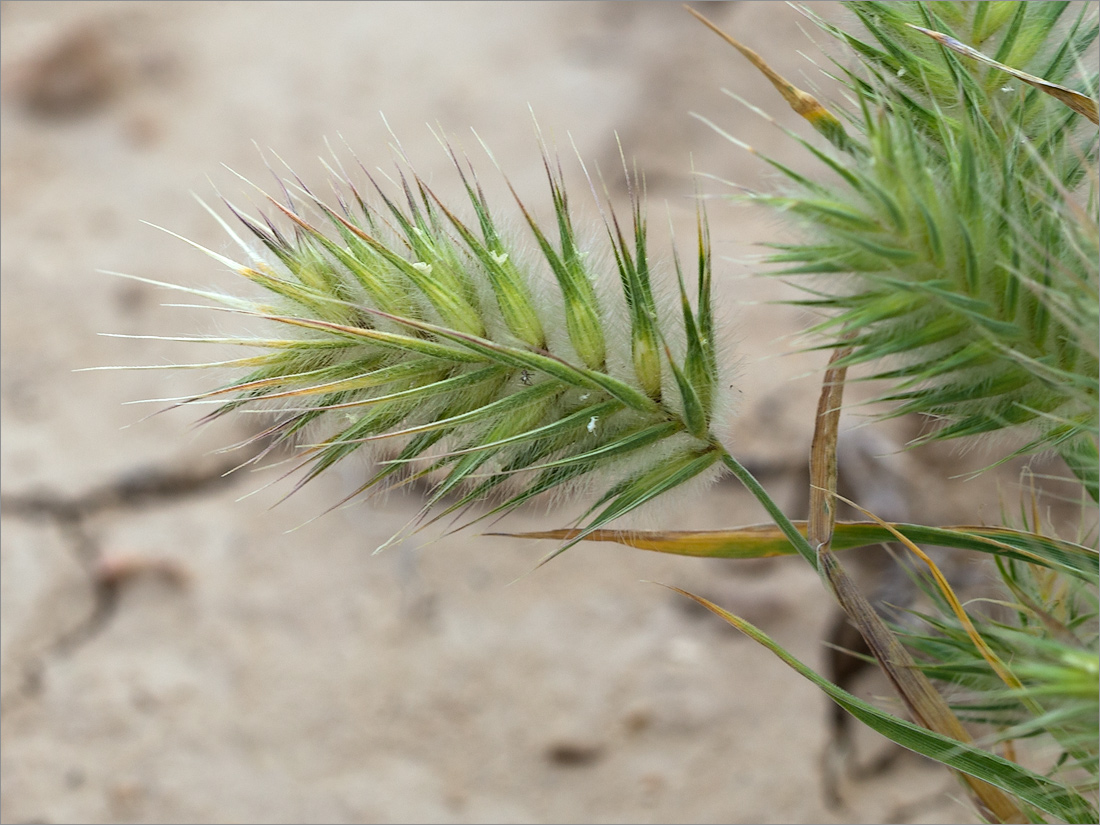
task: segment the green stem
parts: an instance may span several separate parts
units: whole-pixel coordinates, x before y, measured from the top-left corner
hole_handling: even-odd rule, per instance
[[[779,508],[766,491],[745,467],[741,464],[723,447],[722,452],[722,460],[725,465],[765,508],[776,524],[800,555],[808,561],[815,571],[818,570],[817,554],[805,537]]]

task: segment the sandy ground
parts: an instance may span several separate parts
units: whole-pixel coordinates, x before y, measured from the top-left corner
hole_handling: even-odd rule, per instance
[[[692,237],[691,167],[755,187],[766,181],[763,165],[687,114],[694,110],[791,163],[802,156],[780,133],[720,93],[724,86],[802,128],[738,56],[673,3],[2,3],[3,79],[0,167],[2,175],[2,737],[0,815],[4,822],[948,822],[971,821],[951,777],[911,756],[876,777],[844,780],[840,804],[827,804],[820,765],[828,750],[827,703],[814,688],[731,629],[648,581],[667,582],[707,595],[761,625],[806,661],[821,666],[831,605],[811,572],[796,559],[736,564],[668,558],[608,545],[582,546],[530,573],[548,545],[462,533],[437,542],[421,537],[376,556],[370,552],[417,511],[415,494],[337,511],[291,532],[352,489],[367,467],[352,461],[272,510],[286,487],[259,491],[273,474],[219,477],[225,458],[211,451],[249,435],[248,420],[193,431],[188,410],[150,418],[126,401],[179,395],[202,386],[209,376],[175,372],[73,372],[99,365],[190,363],[207,355],[181,344],[97,337],[100,332],[176,335],[234,329],[233,319],[160,305],[174,295],[95,272],[115,270],[188,285],[231,285],[231,275],[180,242],[139,222],[145,219],[219,250],[228,242],[188,192],[216,201],[212,186],[247,203],[251,192],[220,163],[256,180],[269,177],[253,141],[285,159],[308,181],[323,184],[326,143],[346,142],[369,168],[392,163],[390,126],[422,174],[453,195],[458,185],[426,123],[452,136],[496,180],[469,128],[484,138],[527,202],[546,204],[529,107],[563,151],[580,210],[594,214],[569,145],[606,171],[618,166],[615,135],[646,172],[655,216],[668,207],[680,238]],[[799,515],[820,358],[792,355],[801,314],[761,302],[781,296],[779,284],[750,279],[746,265],[723,259],[719,285],[740,364],[741,415],[731,422],[729,440],[793,515]],[[961,496],[939,483],[933,456],[879,461],[864,492],[881,507],[937,520],[997,518],[988,482]],[[794,10],[777,3],[706,3],[706,14],[772,58],[792,79],[813,68],[795,50],[810,50]],[[650,517],[664,528],[762,522],[762,510],[730,482]],[[780,230],[767,218],[718,201],[710,208],[717,254],[735,260]],[[506,523],[513,529],[559,525],[563,516],[533,512]],[[904,426],[874,431],[888,452],[905,438]]]

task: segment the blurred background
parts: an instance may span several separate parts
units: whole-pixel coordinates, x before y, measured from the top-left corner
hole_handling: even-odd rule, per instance
[[[433,128],[470,154],[500,212],[511,203],[473,128],[529,205],[546,215],[548,202],[532,116],[560,152],[579,216],[598,217],[574,152],[607,176],[611,197],[626,208],[617,140],[646,176],[655,250],[667,256],[665,208],[680,239],[693,238],[695,186],[712,195],[734,191],[695,171],[754,188],[770,185],[766,165],[689,114],[694,111],[789,164],[806,162],[791,140],[721,92],[726,88],[806,133],[775,92],[731,49],[674,2],[231,3],[0,3],[0,203],[2,554],[2,819],[6,822],[876,822],[959,822],[969,817],[945,771],[904,755],[874,775],[848,771],[831,802],[823,773],[831,752],[826,700],[779,661],[653,580],[692,589],[760,625],[810,664],[823,666],[832,606],[814,576],[798,558],[735,563],[668,558],[606,544],[582,545],[532,573],[549,544],[463,534],[418,536],[377,556],[371,552],[418,511],[416,492],[320,515],[364,478],[366,459],[351,459],[279,505],[278,469],[221,476],[236,456],[215,452],[253,433],[246,418],[194,429],[195,409],[144,417],[164,405],[126,405],[210,387],[211,375],[172,371],[74,372],[87,367],[208,361],[202,346],[97,334],[176,336],[238,331],[233,316],[169,307],[180,295],[96,272],[107,269],[190,286],[237,289],[229,272],[144,220],[223,252],[230,242],[189,193],[250,203],[257,196],[227,168],[269,187],[277,154],[320,191],[329,154],[392,170],[396,141],[439,193],[462,192]],[[797,354],[804,314],[767,303],[790,294],[780,282],[754,278],[754,243],[781,237],[774,218],[717,199],[709,204],[724,322],[739,369],[740,414],[730,422],[729,442],[792,516],[803,516],[812,419],[824,356]],[[973,522],[999,514],[995,480],[943,482],[945,455],[955,472],[984,465],[940,450],[896,454],[919,424],[903,421],[846,435],[860,501],[884,517]],[[772,2],[712,2],[697,7],[803,86],[821,58],[795,8]],[[647,524],[668,529],[761,523],[765,514],[732,482],[653,512]],[[534,509],[503,524],[513,530],[561,526],[565,516]],[[813,3],[816,13],[840,20],[836,3]],[[862,761],[883,747],[867,738]]]

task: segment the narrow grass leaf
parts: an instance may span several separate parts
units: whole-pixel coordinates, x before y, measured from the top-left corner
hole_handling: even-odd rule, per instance
[[[967,550],[1028,562],[1063,571],[1078,578],[1095,581],[1100,574],[1100,558],[1096,550],[1085,546],[1009,528],[964,525],[943,527],[929,527],[917,524],[893,523],[890,525],[911,541],[925,545]],[[639,531],[602,530],[591,533],[585,540],[618,543],[640,549],[677,555],[711,558],[744,559],[794,555],[796,551],[781,529],[773,524],[758,524],[749,526],[711,531]],[[834,527],[831,545],[837,551],[890,543],[895,540],[891,531],[873,522],[837,522]],[[574,538],[577,533],[569,529],[501,534],[520,538],[564,540]],[[794,526],[803,537],[807,534],[806,521],[794,521]]]

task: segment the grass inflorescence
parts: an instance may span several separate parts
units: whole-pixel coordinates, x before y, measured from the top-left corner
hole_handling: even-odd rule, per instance
[[[374,198],[341,172],[335,206],[324,203],[298,178],[282,186],[285,202],[266,195],[270,214],[254,217],[228,204],[254,242],[249,244],[218,218],[243,250],[246,264],[204,250],[264,291],[259,300],[205,293],[235,312],[269,321],[284,335],[237,340],[266,352],[229,364],[241,368],[232,381],[185,402],[218,404],[207,420],[246,409],[275,410],[276,421],[257,436],[274,446],[298,441],[302,453],[300,486],[367,445],[386,446],[388,458],[350,497],[417,478],[433,480],[423,514],[440,518],[504,490],[496,507],[478,518],[504,513],[540,495],[601,482],[585,515],[585,530],[594,529],[711,470],[723,455],[711,432],[720,392],[708,231],[703,213],[698,214],[696,300],[690,300],[678,257],[673,257],[680,300],[663,312],[654,298],[645,209],[638,176],[633,177],[630,220],[625,223],[608,207],[604,233],[620,295],[600,301],[607,277],[575,231],[561,168],[543,150],[555,227],[543,228],[515,196],[531,237],[525,242],[502,230],[474,173],[450,152],[468,201],[465,211],[442,200],[415,172],[400,172],[393,195],[367,174]]]
[[[858,104],[839,112],[847,126],[830,151],[806,145],[837,180],[820,183],[780,166],[794,187],[788,195],[759,195],[756,199],[785,212],[806,231],[806,240],[781,245],[772,257],[785,276],[826,275],[807,286],[814,295],[801,303],[829,314],[815,329],[830,336],[824,347],[852,346],[844,364],[878,364],[870,377],[890,382],[891,415],[917,413],[939,422],[923,440],[955,438],[1026,426],[1032,438],[1021,452],[1058,451],[1096,499],[1098,338],[1097,129],[1061,101],[998,69],[967,58],[927,36],[928,29],[973,45],[998,60],[1056,83],[1073,83],[1096,96],[1096,10],[1084,8],[1074,15],[1067,3],[852,3],[846,4],[866,30],[863,36],[817,21],[858,58],[856,64],[838,63],[837,75]]]

